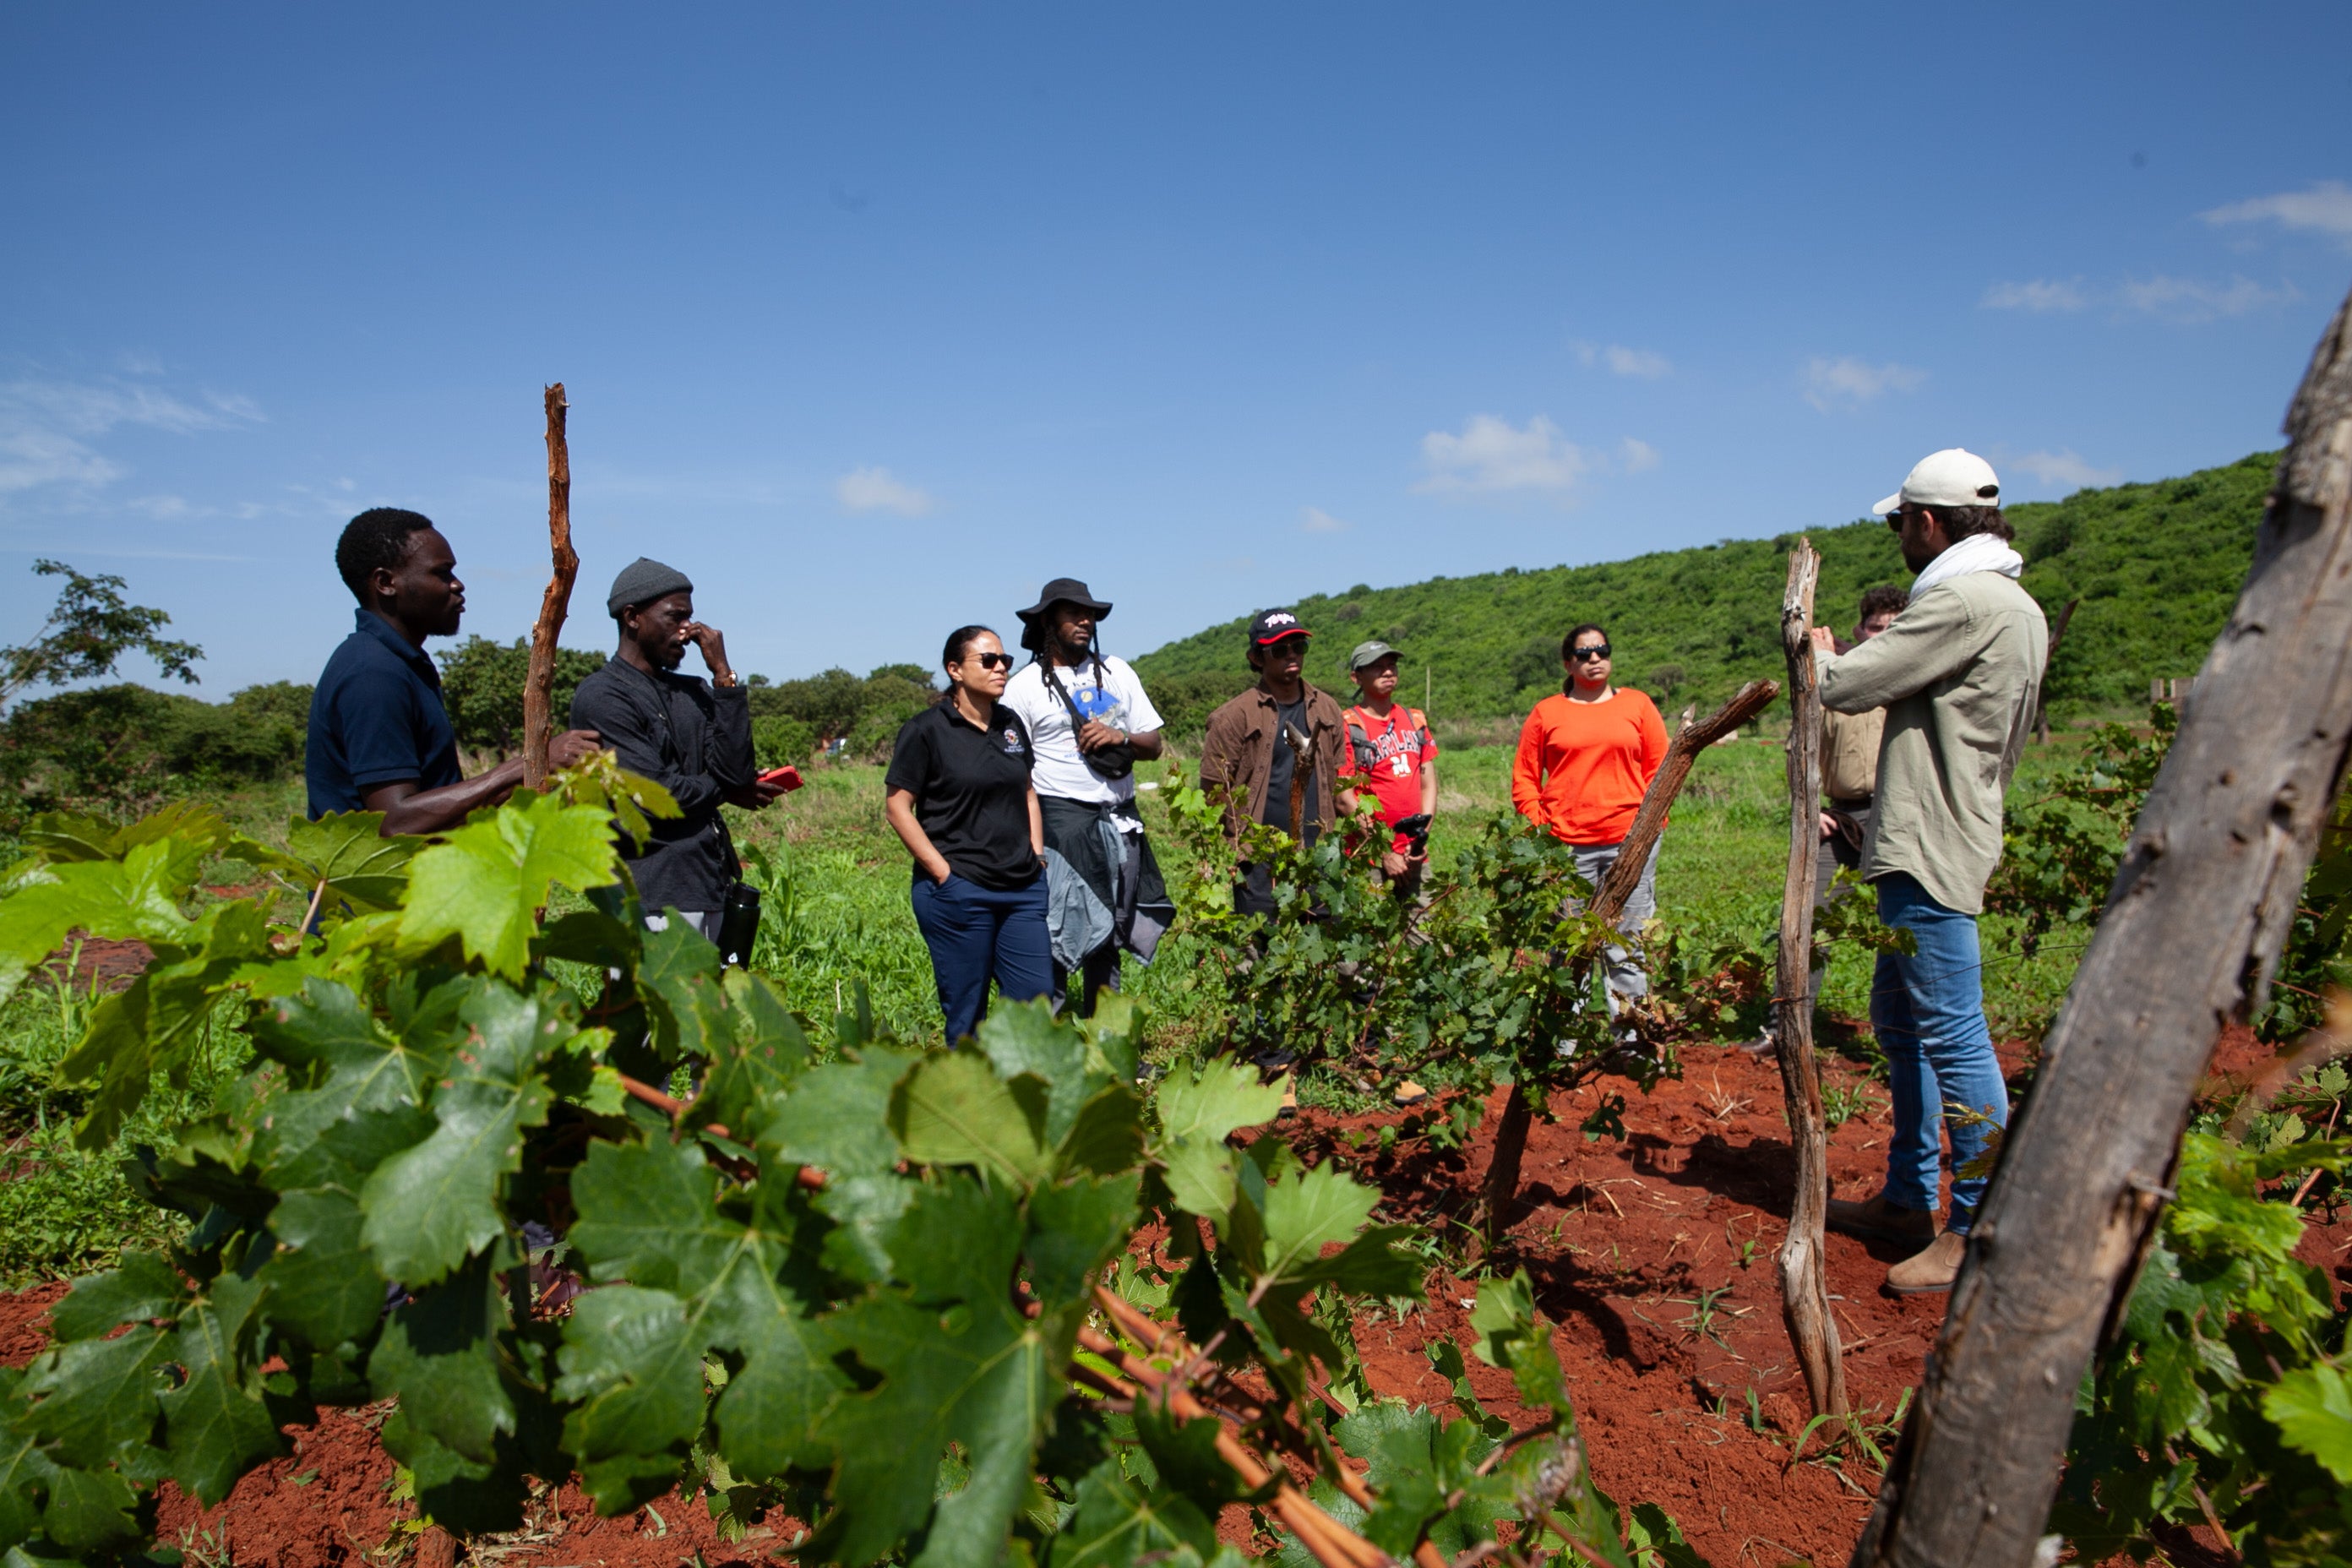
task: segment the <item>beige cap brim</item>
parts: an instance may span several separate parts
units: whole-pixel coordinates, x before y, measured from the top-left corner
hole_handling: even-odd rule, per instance
[[[1871,510],[1874,515],[1883,517],[1897,510],[1902,503],[1902,497],[1899,491],[1875,503]]]

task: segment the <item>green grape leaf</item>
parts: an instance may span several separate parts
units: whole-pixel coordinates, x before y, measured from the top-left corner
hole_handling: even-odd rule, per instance
[[[564,1443],[601,1514],[614,1515],[657,1497],[676,1484],[688,1445],[701,1427],[704,1412],[702,1344],[688,1328],[685,1303],[667,1291],[621,1285],[587,1292],[577,1300],[567,1323],[555,1397],[576,1403],[563,1423]]]
[[[264,1308],[268,1320],[317,1350],[329,1350],[363,1338],[382,1314],[386,1287],[362,1239],[363,1221],[357,1202],[345,1190],[320,1189],[285,1193],[269,1217],[269,1228],[280,1245],[256,1277],[272,1288]]]
[[[717,1043],[731,1036],[719,979],[719,949],[674,911],[664,931],[646,932],[635,977],[653,1025],[655,1043],[663,1061],[673,1063],[686,1057],[706,1058],[713,1054]]]
[[[929,1516],[930,1522],[916,1568],[998,1561],[1006,1551],[1009,1528],[1031,1486],[1032,1458],[1065,1391],[1063,1374],[1082,1309],[1072,1308],[1028,1321],[1013,1304],[1008,1287],[1020,1230],[1013,1196],[957,1173],[919,1190],[896,1230],[890,1252],[909,1289],[885,1290],[849,1305],[830,1320],[837,1338],[881,1377],[879,1387],[841,1396],[820,1429],[838,1456],[833,1492],[837,1506],[820,1540],[841,1562],[865,1563],[881,1555]],[[951,1441],[971,1457],[971,1471],[961,1489],[934,1506],[938,1464]]]
[[[894,1087],[920,1058],[878,1047],[866,1047],[856,1060],[830,1062],[799,1077],[758,1134],[764,1166],[789,1163],[811,1166],[837,1177],[888,1173],[902,1155],[887,1122]]]
[[[489,1255],[476,1258],[442,1283],[421,1290],[389,1316],[367,1367],[376,1397],[398,1399],[404,1423],[399,1434],[387,1423],[383,1438],[397,1458],[415,1466],[413,1445],[393,1446],[403,1436],[429,1440],[478,1467],[493,1462],[499,1438],[517,1431],[517,1408],[501,1378],[499,1332],[508,1325],[507,1303]]]
[[[1283,1090],[1280,1083],[1260,1084],[1255,1068],[1221,1058],[1205,1064],[1178,1063],[1160,1082],[1153,1100],[1164,1138],[1171,1142],[1189,1141],[1223,1142],[1233,1131],[1270,1121],[1280,1110]]]
[[[1267,1186],[1264,1207],[1265,1253],[1255,1266],[1259,1275],[1286,1279],[1304,1277],[1311,1266],[1320,1261],[1323,1246],[1350,1240],[1365,1226],[1380,1195],[1376,1189],[1356,1183],[1339,1172],[1331,1162]]]
[[[537,998],[477,984],[458,1010],[473,1035],[456,1053],[449,1079],[436,1090],[431,1108],[437,1125],[425,1142],[389,1157],[368,1176],[361,1194],[364,1241],[384,1276],[414,1286],[440,1280],[467,1258],[506,1233],[497,1200],[505,1176],[520,1168],[523,1130],[543,1123],[552,1094],[533,1070],[537,1059],[570,1037],[569,1025]]]
[[[594,808],[567,806],[553,797],[533,797],[449,832],[443,843],[421,850],[412,861],[400,938],[412,950],[426,950],[455,934],[467,955],[511,981],[521,979],[539,910],[548,902],[551,884],[578,891],[612,883],[620,874],[608,816]]]
[[[48,1498],[40,1516],[43,1531],[52,1543],[70,1552],[80,1552],[141,1534],[132,1512],[138,1500],[126,1479],[114,1471],[63,1467],[55,1468],[47,1480]],[[10,1557],[44,1563],[50,1560],[11,1552]]]
[[[166,1329],[134,1329],[115,1338],[80,1341],[53,1348],[32,1362],[20,1388],[37,1403],[23,1419],[28,1428],[55,1444],[53,1458],[76,1468],[95,1469],[128,1460],[135,1468],[148,1464],[144,1453],[157,1424],[156,1398],[170,1383],[167,1368],[173,1358],[173,1334]]]
[[[164,1256],[152,1251],[125,1252],[115,1269],[80,1279],[51,1312],[51,1337],[63,1343],[100,1338],[121,1324],[176,1318],[190,1296],[187,1284]]]
[[[757,1126],[749,1120],[778,1095],[811,1061],[810,1048],[798,1024],[765,979],[738,971],[728,971],[721,983],[729,1011],[729,1025],[712,1038],[709,1066],[687,1121],[694,1126],[723,1125],[747,1143],[756,1136]]]
[[[1080,1106],[1056,1152],[1057,1168],[1065,1172],[1083,1171],[1106,1175],[1132,1170],[1141,1157],[1143,1140],[1141,1097],[1123,1083],[1110,1083],[1100,1089]]]
[[[213,1281],[210,1295],[182,1314],[173,1352],[184,1373],[182,1382],[160,1394],[173,1479],[205,1507],[221,1502],[246,1469],[285,1448],[277,1422],[263,1400],[258,1358],[251,1352],[259,1326],[257,1310],[268,1285],[225,1274]]]
[[[322,879],[328,885],[320,907],[331,910],[339,901],[362,913],[394,910],[406,888],[409,862],[426,841],[417,837],[382,835],[383,813],[357,812],[331,813],[314,822],[300,816],[289,820],[284,851],[239,835],[228,846],[230,853],[258,867],[280,873],[308,895]]]
[[[2263,1398],[2263,1412],[2276,1425],[2285,1444],[2312,1457],[2342,1484],[2352,1485],[2352,1381],[2338,1367],[2321,1361],[2290,1371]]]
[[[275,1097],[268,1123],[257,1140],[256,1157],[281,1191],[333,1185],[355,1190],[384,1159],[424,1140],[435,1125],[425,1108],[435,1079],[446,1063],[446,1052],[389,1038],[355,995],[341,984],[312,976],[299,995],[279,997],[257,1015],[250,1029],[260,1053],[289,1066],[294,1088]]]
[[[1209,1518],[1232,1502],[1261,1502],[1271,1497],[1280,1482],[1273,1476],[1259,1489],[1252,1489],[1216,1448],[1221,1423],[1213,1417],[1182,1419],[1152,1400],[1139,1400],[1133,1414],[1137,1434],[1162,1485],[1182,1495]]]
[[[1140,1179],[1131,1173],[1097,1179],[1080,1177],[1057,1184],[1042,1185],[1031,1194],[1027,1211],[1029,1233],[1024,1244],[1033,1288],[1047,1310],[1087,1300],[1092,1281],[1105,1265],[1120,1253],[1133,1229]]]
[[[189,841],[167,838],[141,843],[120,860],[103,859],[39,867],[28,871],[0,905],[0,1004],[11,997],[33,968],[55,951],[71,931],[80,930],[96,938],[179,942],[192,925],[181,913],[178,901],[191,885],[196,866],[210,846],[192,847]]]
[[[998,1077],[986,1059],[969,1052],[949,1052],[925,1059],[895,1089],[889,1107],[890,1126],[908,1159],[925,1163],[978,1165],[1024,1186],[1034,1184],[1050,1170],[1050,1157],[1042,1139],[1045,1108],[1041,1100],[1024,1104],[1013,1084]]]
[[[1161,1149],[1165,1180],[1173,1199],[1184,1212],[1208,1218],[1223,1233],[1237,1199],[1237,1172],[1234,1152],[1220,1141],[1190,1138]]]
[[[1120,1474],[1117,1459],[1105,1459],[1080,1481],[1074,1516],[1054,1538],[1049,1568],[1135,1568],[1147,1562],[1171,1568],[1184,1568],[1218,1553],[1214,1527],[1209,1517],[1184,1496],[1164,1492],[1148,1493]]]
[[[1055,1019],[1048,999],[1000,1006],[982,1021],[978,1030],[978,1047],[1003,1079],[1008,1081],[1028,1073],[1047,1086],[1046,1111],[1040,1141],[1049,1146],[1059,1145],[1070,1131],[1081,1107],[1102,1083],[1088,1072],[1087,1042],[1072,1025]]]

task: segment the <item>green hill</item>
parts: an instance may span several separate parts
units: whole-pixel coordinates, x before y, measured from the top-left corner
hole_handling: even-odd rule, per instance
[[[1295,606],[1316,637],[1308,678],[1346,696],[1345,655],[1359,641],[1376,637],[1403,649],[1408,688],[1418,703],[1424,662],[1431,677],[1433,718],[1455,722],[1521,714],[1559,684],[1559,641],[1570,626],[1590,619],[1609,627],[1619,682],[1646,689],[1666,709],[1718,703],[1747,679],[1782,673],[1777,623],[1791,535],[1674,551],[1589,566],[1525,569],[1309,597]],[[2080,491],[2058,503],[2022,503],[2008,510],[2028,564],[2023,583],[2053,618],[2070,598],[2081,601],[2052,672],[2051,697],[2059,714],[2122,710],[2145,698],[2150,678],[2189,676],[2198,668],[2241,588],[2277,455],[2268,452],[2174,479]],[[1213,706],[1250,683],[1242,651],[1246,615],[1153,651],[1135,660],[1174,731],[1197,730]],[[1879,520],[1868,520],[1811,533],[1824,560],[1817,600],[1824,621],[1845,627],[1864,586],[1909,581],[1892,534]]]

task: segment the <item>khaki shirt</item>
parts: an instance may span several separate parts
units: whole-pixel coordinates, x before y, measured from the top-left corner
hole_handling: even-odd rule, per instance
[[[1843,655],[1815,653],[1824,708],[1849,715],[1886,708],[1877,768],[1874,813],[1861,867],[1865,881],[1898,871],[1911,875],[1943,906],[1971,916],[1981,912],[1983,889],[2001,855],[2002,796],[2028,735],[2047,649],[2047,626],[2040,606],[2016,582],[1996,572],[1978,572],[1946,581],[1912,601],[1887,631]]]
[[[1868,801],[1874,794],[1879,751],[1885,721],[1884,709],[1855,714],[1838,713],[1824,709],[1822,713],[1822,773],[1823,793],[1833,802],[1856,803]]]

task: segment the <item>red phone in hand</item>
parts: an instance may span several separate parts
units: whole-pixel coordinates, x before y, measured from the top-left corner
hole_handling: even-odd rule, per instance
[[[785,764],[758,774],[759,782],[771,785],[780,785],[787,792],[801,788],[804,782],[794,765]]]

